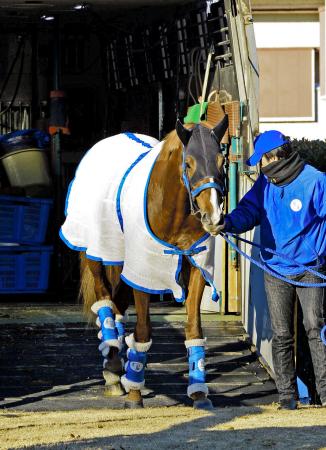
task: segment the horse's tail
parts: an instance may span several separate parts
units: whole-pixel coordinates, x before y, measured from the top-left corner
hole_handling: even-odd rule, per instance
[[[92,304],[96,302],[95,285],[94,278],[88,265],[86,255],[85,257],[85,252],[80,252],[80,283],[79,298],[83,304],[83,312],[90,322],[94,318],[91,309]]]

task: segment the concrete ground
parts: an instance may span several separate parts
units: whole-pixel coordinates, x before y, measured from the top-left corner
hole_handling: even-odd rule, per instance
[[[107,398],[103,395],[104,389],[102,375],[102,358],[98,350],[97,329],[85,323],[79,305],[28,305],[15,307],[9,305],[0,307],[0,364],[3,368],[0,372],[0,408],[11,408],[34,411],[49,411],[85,408],[123,408],[124,397]],[[211,398],[215,406],[248,405],[259,403],[270,403],[276,399],[275,385],[250,349],[242,325],[237,316],[220,316],[216,314],[202,313],[204,335],[207,339],[206,363],[207,381]],[[190,401],[186,394],[188,379],[188,366],[184,340],[184,326],[185,312],[184,308],[163,306],[159,304],[152,304],[151,311],[153,345],[148,354],[148,363],[146,373],[146,383],[147,389],[144,400],[146,407],[189,405]],[[131,307],[128,327],[131,332],[135,319],[135,314]]]

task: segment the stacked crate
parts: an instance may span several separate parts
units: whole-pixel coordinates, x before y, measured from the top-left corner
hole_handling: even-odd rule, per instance
[[[52,199],[43,199],[0,195],[0,294],[7,293],[40,293],[46,291],[48,287],[49,272],[51,256],[53,252],[53,247],[45,244],[50,211],[53,203]]]

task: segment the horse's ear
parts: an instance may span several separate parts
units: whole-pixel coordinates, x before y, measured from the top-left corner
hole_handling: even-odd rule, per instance
[[[176,124],[176,131],[179,138],[185,147],[187,145],[189,141],[192,134],[192,130],[187,129],[182,123],[178,117]]]
[[[228,127],[228,116],[226,115],[225,114],[223,118],[211,131],[218,143],[221,141]]]

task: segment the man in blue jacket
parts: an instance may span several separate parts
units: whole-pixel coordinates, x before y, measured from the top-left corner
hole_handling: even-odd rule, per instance
[[[266,266],[277,273],[295,281],[306,283],[321,283],[325,281],[296,265],[298,263],[325,274],[326,258],[326,175],[301,160],[297,152],[292,151],[290,142],[281,132],[270,130],[259,135],[255,140],[254,153],[246,163],[250,166],[260,164],[261,174],[250,190],[239,203],[238,207],[225,217],[225,221],[221,228],[225,231],[241,234],[260,225],[261,245],[288,257],[291,261],[284,259],[262,250],[261,257]],[[322,404],[326,407],[326,347],[321,341],[320,332],[325,323],[324,313],[325,303],[325,288],[315,287],[296,287],[275,277],[265,273],[265,286],[273,331],[272,352],[277,388],[279,393],[280,407],[284,409],[296,409],[296,377],[294,363],[294,338],[293,325],[295,294],[296,292],[302,308],[305,328],[308,338],[315,373],[316,385]]]

